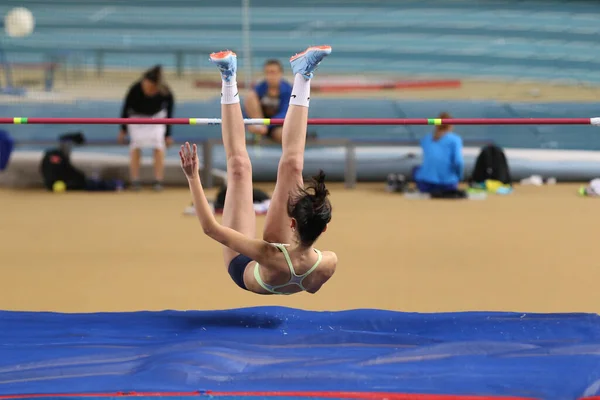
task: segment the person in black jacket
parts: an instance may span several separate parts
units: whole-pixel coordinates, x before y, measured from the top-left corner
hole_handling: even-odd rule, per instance
[[[173,114],[174,102],[174,97],[167,85],[163,82],[162,67],[158,65],[145,72],[141,79],[132,85],[127,94],[122,110],[121,118],[171,118]],[[154,190],[161,190],[164,173],[164,159],[166,147],[172,144],[171,125],[122,125],[118,142],[125,143],[128,135],[130,139],[130,178],[132,187],[137,190],[141,189],[140,174],[141,150],[145,148],[153,148],[154,156]]]

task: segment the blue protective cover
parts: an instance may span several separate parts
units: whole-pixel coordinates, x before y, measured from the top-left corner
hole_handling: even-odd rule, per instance
[[[472,395],[505,395],[557,399],[569,399],[600,394],[600,316],[587,314],[527,314],[483,312],[424,314],[369,310],[334,312],[313,312],[277,307],[262,307],[221,311],[151,312],[83,314],[0,312],[0,394],[147,391],[358,391]]]

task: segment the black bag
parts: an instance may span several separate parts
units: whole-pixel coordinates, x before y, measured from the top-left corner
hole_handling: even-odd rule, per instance
[[[502,149],[495,145],[487,145],[481,149],[481,151],[478,157],[469,182],[471,184],[477,183],[479,184],[483,183],[487,180],[496,180],[508,185],[512,185],[512,181],[508,164],[506,157]]]
[[[43,178],[44,185],[48,190],[52,190],[53,184],[57,181],[63,181],[66,185],[67,190],[84,190],[86,187],[86,177],[84,173],[76,168],[71,164],[69,156],[59,149],[50,149],[45,152],[40,165],[40,172]]]
[[[59,136],[59,147],[46,150],[40,164],[40,172],[43,178],[44,185],[48,190],[52,190],[55,181],[64,181],[67,190],[85,190],[87,181],[85,174],[71,164],[70,158],[71,148],[74,145],[81,145],[85,144],[86,140],[82,132],[69,132]]]
[[[214,204],[215,209],[220,210],[224,208],[227,187],[222,187],[218,194]],[[265,201],[271,198],[264,192],[259,189],[253,189],[253,203],[261,203]]]

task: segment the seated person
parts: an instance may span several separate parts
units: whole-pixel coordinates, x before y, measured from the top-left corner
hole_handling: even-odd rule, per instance
[[[463,146],[461,137],[452,131],[452,125],[440,125],[435,128],[434,132],[427,135],[421,139],[421,146],[423,154],[423,160],[422,164],[413,170],[413,178],[419,191],[425,193],[445,192],[456,191],[463,174],[464,164],[462,153]],[[447,113],[441,113],[438,118],[445,119],[453,118]]]
[[[255,86],[253,90],[249,92],[244,102],[244,107],[245,117],[250,118],[284,118],[287,112],[292,91],[292,86],[287,81],[283,79],[283,65],[276,59],[266,60],[264,67],[264,71],[265,79]],[[282,132],[282,126],[274,126],[252,125],[247,128],[252,133],[258,135],[266,136],[275,141],[281,144]]]

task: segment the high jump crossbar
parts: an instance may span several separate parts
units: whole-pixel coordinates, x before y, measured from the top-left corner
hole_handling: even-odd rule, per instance
[[[600,117],[592,118],[457,118],[447,119],[431,118],[409,119],[387,118],[320,118],[308,119],[308,125],[589,125],[600,126]],[[14,117],[12,118],[0,118],[0,125],[50,124],[71,125],[196,125],[200,126],[221,125],[223,120],[219,118],[76,118]],[[244,119],[244,125],[283,125],[285,119],[258,118],[260,119]]]

